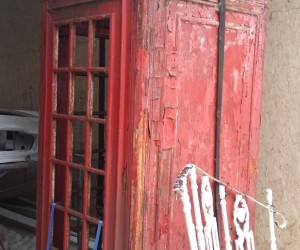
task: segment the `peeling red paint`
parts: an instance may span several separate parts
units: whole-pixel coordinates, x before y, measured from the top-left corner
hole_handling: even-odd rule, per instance
[[[121,87],[120,101],[121,105],[120,112],[120,135],[116,137],[118,154],[117,165],[118,181],[123,183],[116,183],[117,203],[123,203],[117,209],[116,223],[110,227],[116,227],[115,249],[121,248],[123,241],[118,238],[125,238],[124,249],[188,249],[185,225],[181,206],[175,201],[172,189],[175,178],[185,164],[192,162],[200,166],[210,174],[214,175],[216,112],[218,33],[217,0],[193,0],[189,1],[171,0],[124,0],[121,1],[107,1],[114,5],[122,5],[121,63]],[[255,195],[258,155],[264,42],[265,0],[247,1],[227,0],[224,79],[223,110],[221,133],[221,177],[223,181],[253,196]],[[43,0],[42,17],[44,27],[42,48],[44,61],[42,67],[45,71],[42,76],[41,93],[46,93],[46,99],[41,98],[41,125],[41,134],[45,134],[41,141],[40,159],[50,161],[49,144],[45,138],[51,118],[44,115],[52,113],[47,103],[50,96],[46,90],[53,71],[46,70],[48,62],[46,50],[51,50],[50,20],[51,16],[48,12],[48,4],[76,3],[91,16],[97,16],[97,10],[91,7],[99,1],[85,0]],[[47,232],[47,222],[49,218],[49,202],[39,191],[38,203],[42,205],[37,217],[42,224],[42,231]],[[58,20],[77,15],[70,6],[62,11],[57,12]],[[37,241],[39,246],[45,246],[47,236],[38,232]],[[40,172],[39,184],[49,185],[44,172]],[[230,211],[234,205],[231,200],[228,204]],[[254,206],[250,203],[250,211],[254,213]],[[47,216],[42,216],[41,211],[48,211]],[[124,225],[126,236],[121,236]]]
[[[199,165],[211,174],[214,174],[217,73],[218,16],[216,1],[172,1],[157,0],[153,1],[141,0],[138,5],[137,32],[138,48],[134,55],[136,63],[131,66],[136,70],[135,80],[135,101],[133,102],[136,126],[147,113],[148,121],[143,138],[134,150],[137,156],[142,151],[144,156],[143,161],[135,163],[132,167],[144,173],[133,176],[132,204],[137,204],[138,192],[143,193],[145,211],[138,215],[132,212],[132,241],[139,241],[139,236],[143,237],[143,243],[131,245],[137,247],[132,249],[186,249],[188,244],[181,206],[173,199],[172,184],[176,176],[185,164],[193,162]],[[259,136],[262,75],[264,42],[265,0],[243,3],[232,1],[227,1],[224,78],[223,111],[221,134],[221,176],[222,180],[251,195],[255,195]],[[143,185],[137,186],[138,180],[133,178],[143,178]],[[254,207],[250,204],[250,210],[254,213]],[[230,200],[229,207],[234,206]]]

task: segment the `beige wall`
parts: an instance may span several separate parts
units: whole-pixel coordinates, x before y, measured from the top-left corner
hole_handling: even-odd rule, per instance
[[[40,13],[38,0],[1,0],[0,3],[0,85],[0,108],[17,109],[23,109],[38,110],[38,105],[39,68]]]
[[[272,188],[274,193],[274,203],[277,209],[281,211],[286,215],[288,222],[288,228],[283,230],[276,229],[278,244],[278,249],[283,249],[296,250],[300,249],[300,213],[300,106],[300,4],[300,0],[269,0],[269,8],[268,12],[265,63],[265,70],[263,94],[262,116],[259,171],[259,179],[257,192],[260,200],[265,201],[265,196],[264,189],[268,187]],[[268,249],[267,243],[268,231],[263,232],[262,228],[268,227],[266,213],[263,209],[257,209],[256,220],[257,249]]]

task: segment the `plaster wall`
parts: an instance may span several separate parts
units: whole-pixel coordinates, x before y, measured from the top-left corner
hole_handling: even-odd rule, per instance
[[[288,227],[282,230],[276,227],[276,231],[278,249],[300,249],[300,194],[300,105],[300,33],[299,29],[300,23],[300,0],[285,1],[279,0],[269,0],[269,7],[267,25],[263,95],[261,123],[261,134],[260,153],[257,194],[258,199],[262,201],[266,201],[264,189],[269,188],[273,189],[274,203],[277,210],[284,213],[288,221]],[[256,208],[256,233],[257,249],[268,249],[268,217],[266,209]],[[267,228],[262,233],[263,228]]]
[[[40,15],[39,2],[36,0],[2,0],[0,3],[0,86],[0,109],[21,109],[38,110],[38,91],[40,70],[39,68],[40,60],[39,56],[40,26]]]

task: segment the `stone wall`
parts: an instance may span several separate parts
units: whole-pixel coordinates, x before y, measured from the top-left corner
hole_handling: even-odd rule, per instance
[[[300,97],[300,0],[270,0],[269,5],[267,25],[264,80],[262,113],[261,120],[261,140],[260,147],[259,178],[258,182],[257,193],[259,200],[265,201],[265,195],[264,188],[273,188],[274,203],[278,211],[282,211],[285,214],[288,221],[288,227],[282,230],[276,227],[278,249],[287,249],[292,250],[300,249],[300,218],[299,214],[300,210]],[[268,228],[268,222],[267,211],[258,207],[256,215],[256,229],[257,249],[268,249],[268,231],[263,232],[263,228]]]

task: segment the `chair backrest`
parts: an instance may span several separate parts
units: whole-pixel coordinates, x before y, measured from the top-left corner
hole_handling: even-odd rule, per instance
[[[201,195],[199,200],[198,192],[197,174],[196,170],[200,170],[202,173],[206,173],[194,164],[188,164],[180,173],[177,178],[174,185],[174,191],[181,196],[180,197],[183,207],[183,211],[185,219],[190,246],[190,250],[215,250],[220,249],[220,239],[218,233],[218,228],[216,216],[214,214],[214,210],[213,197],[210,182],[210,178],[214,181],[221,182],[208,175],[203,174],[201,178],[201,185],[200,183]],[[241,250],[245,249],[250,250],[255,250],[253,231],[249,227],[250,214],[244,195],[236,189],[232,188],[236,192],[234,205],[234,209],[231,213],[235,227],[236,237],[234,241],[236,250]],[[224,235],[225,249],[229,250],[233,249],[231,237],[229,231],[226,201],[225,186],[219,183],[219,197]],[[273,215],[272,194],[271,189],[267,191],[268,206],[262,205],[269,209],[270,241],[270,250],[276,250],[276,242]],[[191,204],[189,193],[191,193],[192,204]],[[254,201],[256,200],[246,195],[249,198]],[[202,215],[205,217],[203,221]]]

